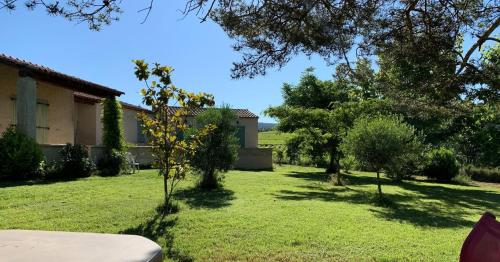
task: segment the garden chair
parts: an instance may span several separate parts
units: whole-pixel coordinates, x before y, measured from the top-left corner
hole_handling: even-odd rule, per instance
[[[500,222],[496,221],[495,217],[493,214],[486,212],[476,224],[466,239],[462,247],[460,258],[460,262],[483,261],[483,262],[496,261],[500,261]]]
[[[129,152],[127,152],[126,155],[126,159],[127,163],[130,167],[132,169],[132,173],[136,173],[135,172],[140,170],[140,165],[136,160],[135,156]]]

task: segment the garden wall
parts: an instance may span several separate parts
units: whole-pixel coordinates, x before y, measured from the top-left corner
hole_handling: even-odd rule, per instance
[[[272,148],[244,148],[239,150],[238,159],[235,164],[235,169],[258,170],[270,170],[273,168],[272,157]],[[128,151],[135,156],[137,162],[142,166],[151,166],[153,161],[151,146],[128,146]],[[45,156],[46,161],[49,162],[59,159],[59,153],[64,146],[65,145],[40,145]],[[88,148],[90,157],[95,164],[104,156],[105,147],[101,146],[89,146]]]
[[[235,164],[235,169],[254,170],[272,170],[273,166],[272,157],[272,148],[243,148],[239,150],[238,159]]]

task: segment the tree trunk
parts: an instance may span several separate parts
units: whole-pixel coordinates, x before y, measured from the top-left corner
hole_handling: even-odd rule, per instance
[[[336,163],[336,154],[335,150],[332,150],[330,153],[330,159],[329,164],[326,171],[328,173],[336,173],[338,170],[339,169],[337,164]]]
[[[164,179],[164,189],[165,197],[164,195],[165,202],[165,204],[164,202],[166,208],[168,208],[170,200],[170,197],[168,191],[168,175],[163,174],[165,175],[163,175]]]
[[[342,185],[341,176],[341,172],[340,165],[339,161],[340,161],[339,157],[336,157],[337,174],[337,185]]]
[[[382,193],[381,184],[379,171],[377,169],[377,182],[378,188],[379,200],[382,200]]]

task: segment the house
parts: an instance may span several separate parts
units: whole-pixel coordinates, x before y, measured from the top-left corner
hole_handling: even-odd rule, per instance
[[[118,90],[58,72],[49,68],[8,56],[0,54],[0,133],[9,127],[15,125],[26,134],[34,138],[41,145],[47,159],[55,159],[61,146],[67,143],[74,143],[88,145],[96,160],[103,152],[102,144],[101,100],[108,97],[118,97],[125,93]],[[246,109],[235,109],[239,131],[238,136],[241,142],[240,157],[235,167],[249,169],[267,169],[272,168],[272,153],[267,150],[257,148],[257,116]],[[141,107],[122,102],[124,135],[132,153],[139,156],[143,162],[151,161],[150,148],[144,145],[146,141],[141,131],[137,117],[137,113],[150,111]],[[192,112],[191,118],[204,110]]]

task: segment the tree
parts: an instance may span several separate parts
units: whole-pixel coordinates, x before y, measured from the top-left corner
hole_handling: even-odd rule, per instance
[[[237,130],[236,124],[237,116],[229,107],[225,106],[221,108],[210,108],[196,117],[195,123],[198,128],[202,128],[210,124],[215,127],[209,134],[200,139],[202,143],[191,158],[191,166],[201,174],[201,178],[199,186],[203,188],[215,188],[219,186],[220,177],[218,173],[223,172],[227,172],[233,165],[237,158],[239,146],[238,140],[235,135]]]
[[[380,177],[380,172],[384,169],[388,168],[399,157],[404,155],[413,149],[418,142],[418,138],[415,134],[414,128],[403,122],[400,118],[393,116],[378,116],[373,118],[365,117],[357,119],[354,125],[343,141],[343,149],[353,155],[359,161],[376,171],[377,177],[377,183],[379,199],[383,198]]]
[[[120,102],[114,96],[109,98],[105,98],[102,103],[103,108],[102,111],[102,117],[101,121],[103,125],[103,143],[107,150],[114,150],[123,151],[126,145],[124,138],[124,134],[122,120],[122,110]]]
[[[105,147],[104,157],[98,161],[98,167],[102,176],[115,176],[120,174],[124,168],[127,168],[125,154],[126,148],[126,144],[123,133],[122,116],[122,110],[120,102],[114,97],[104,98],[102,105],[102,116],[101,121],[103,125],[103,143]]]
[[[197,149],[200,146],[202,138],[211,132],[213,126],[207,125],[199,130],[188,139],[184,139],[178,135],[185,132],[188,128],[186,118],[192,110],[199,109],[206,105],[210,106],[214,105],[213,96],[204,93],[194,94],[177,87],[171,82],[171,76],[173,68],[155,63],[152,68],[142,60],[135,60],[135,75],[140,81],[144,81],[146,88],[140,90],[143,97],[143,103],[151,107],[152,114],[144,113],[140,113],[139,118],[142,124],[144,132],[149,137],[149,142],[153,147],[154,166],[158,169],[159,175],[163,176],[164,186],[164,200],[166,211],[170,211],[171,207],[171,198],[177,184],[184,178],[189,168],[189,158]],[[181,107],[177,110],[171,110],[169,103],[177,103]],[[147,81],[151,78],[155,78],[159,81]]]
[[[254,76],[265,73],[269,67],[282,67],[295,55],[301,53],[308,55],[318,54],[332,64],[341,61],[350,68],[349,56],[363,57],[384,53],[403,67],[408,62],[417,66],[412,68],[422,73],[433,65],[446,65],[426,73],[435,72],[435,76],[443,85],[429,87],[440,93],[467,91],[464,81],[472,71],[482,71],[480,65],[483,57],[476,58],[477,52],[492,42],[500,42],[494,34],[500,25],[500,11],[497,1],[429,0],[355,0],[351,1],[315,0],[293,0],[287,1],[275,0],[239,1],[225,0],[186,0],[184,14],[195,13],[204,21],[211,19],[222,27],[225,32],[236,41],[234,49],[242,54],[242,61],[233,64],[233,77]],[[24,0],[27,9],[44,8],[50,15],[57,15],[79,22],[86,22],[93,31],[118,20],[120,13],[121,0],[82,0],[48,1]],[[14,10],[20,0],[0,0],[0,9]],[[138,11],[145,12],[145,20],[153,8],[155,0],[144,1],[145,8]],[[464,49],[463,44],[465,36],[470,39],[470,46]],[[440,74],[453,76],[439,78]],[[418,93],[422,89],[412,89]]]

